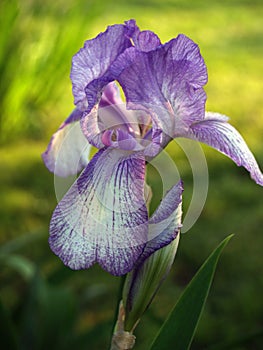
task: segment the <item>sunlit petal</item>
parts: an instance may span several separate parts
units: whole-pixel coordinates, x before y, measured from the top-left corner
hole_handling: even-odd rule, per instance
[[[136,26],[134,21],[130,21],[122,25],[117,25],[109,26],[105,32],[101,33],[95,38],[91,40],[87,40],[84,45],[72,59],[72,63],[71,78],[73,86],[74,103],[80,110],[90,112],[100,97],[102,88],[108,84],[112,80],[107,78],[107,73],[109,68],[119,55],[127,48],[132,45],[130,39],[135,30]],[[90,91],[89,97],[86,93],[86,86],[96,79],[99,79],[99,83],[96,90]]]
[[[42,155],[45,164],[50,171],[59,176],[64,177],[77,174],[80,171],[87,165],[91,146],[88,143],[82,131],[78,120],[81,114],[79,110],[75,110],[65,122],[60,127],[56,133],[52,137],[46,151]]]

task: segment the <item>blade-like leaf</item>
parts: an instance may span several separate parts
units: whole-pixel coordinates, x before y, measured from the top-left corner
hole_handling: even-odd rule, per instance
[[[204,263],[186,288],[158,333],[149,350],[167,350],[172,349],[185,350],[189,349],[190,346],[208,295],[219,257],[222,251],[232,236],[231,235],[221,242],[221,243],[213,252]]]

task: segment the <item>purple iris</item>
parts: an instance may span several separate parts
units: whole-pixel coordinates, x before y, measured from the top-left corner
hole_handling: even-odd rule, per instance
[[[228,156],[239,166],[244,166],[258,184],[263,185],[263,176],[253,156],[242,137],[228,122],[227,117],[217,113],[205,113],[206,95],[203,88],[207,81],[207,72],[205,64],[198,47],[192,40],[181,34],[163,45],[155,33],[148,31],[140,31],[133,19],[122,24],[110,26],[95,38],[87,41],[73,58],[72,63],[71,77],[76,108],[53,136],[43,157],[45,163],[49,170],[61,176],[67,176],[77,171],[84,170],[54,211],[50,226],[50,237],[49,242],[52,250],[61,258],[64,263],[73,269],[88,268],[97,261],[105,270],[115,275],[121,275],[130,271],[153,252],[170,243],[176,236],[179,230],[177,211],[181,201],[182,186],[178,183],[167,194],[154,214],[149,218],[146,205],[145,184],[145,162],[154,157],[175,137],[186,137],[206,143]],[[88,163],[89,145],[96,146],[99,150]],[[65,136],[71,129],[74,135],[74,142],[66,142]],[[122,87],[126,100],[126,105],[122,101],[118,86]]]

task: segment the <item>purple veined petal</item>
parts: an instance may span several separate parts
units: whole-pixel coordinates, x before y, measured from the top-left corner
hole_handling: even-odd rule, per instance
[[[205,113],[205,109],[206,95],[203,89],[203,85],[207,82],[207,72],[205,64],[198,47],[193,41],[183,35],[179,35],[177,38],[148,52],[140,52],[132,47],[127,49],[118,59],[114,64],[125,68],[120,71],[117,80],[122,87],[126,97],[128,109],[140,109],[148,111],[151,115],[157,127],[161,129],[172,138],[177,130],[180,130],[192,124],[190,123],[204,119]]]
[[[182,210],[181,206],[182,202],[182,198],[183,186],[181,181],[180,181],[170,189],[166,194],[161,203],[152,216],[149,221],[149,226],[148,241],[146,245],[143,253],[138,260],[136,266],[140,266],[148,257],[156,251],[162,248],[172,242],[180,232],[182,216]]]
[[[148,230],[148,215],[144,199],[145,158],[139,153],[130,153],[118,150],[108,149],[100,150],[94,157],[58,205],[53,214],[50,226],[50,246],[54,253],[60,257],[64,264],[73,269],[85,269],[97,262],[107,271],[114,275],[122,275],[131,270],[144,249]]]
[[[159,38],[156,34],[151,31],[147,30],[139,32],[135,32],[132,38],[134,42],[135,47],[140,51],[147,52],[156,49],[161,43]]]
[[[129,39],[128,43],[125,48],[121,48],[111,61],[106,71],[102,74],[97,77],[95,77],[88,82],[84,88],[86,99],[88,103],[87,112],[89,113],[99,100],[101,93],[105,86],[115,80],[116,80],[119,75],[126,67],[130,65],[130,61],[134,59],[137,51],[147,52],[156,49],[161,43],[157,35],[149,30],[140,32],[134,20],[129,21],[125,22],[125,26],[126,32],[124,36]],[[120,57],[125,53],[126,49],[131,48],[131,40],[133,41],[134,47],[132,45],[133,50],[133,54],[128,56],[126,54],[124,60]]]
[[[43,160],[47,168],[56,175],[63,177],[76,174],[86,166],[89,160],[90,146],[81,130],[80,125],[78,121],[82,114],[79,110],[74,110],[64,123],[60,127],[56,133],[52,137],[45,152],[42,155]]]
[[[80,121],[80,125],[83,133],[87,139],[90,144],[99,149],[101,149],[105,147],[105,145],[102,140],[102,137],[103,131],[107,130],[103,123],[98,120],[98,106],[95,106],[90,113],[83,112],[83,115]]]
[[[109,26],[105,32],[99,34],[96,38],[86,41],[84,45],[73,58],[72,61],[71,78],[73,86],[74,103],[80,110],[90,112],[100,97],[102,88],[113,79],[107,78],[107,72],[109,68],[119,55],[132,45],[130,38],[131,38],[137,27],[136,26],[135,21],[131,20],[122,25],[117,25]],[[85,90],[88,84],[97,79],[101,79],[101,83],[90,99],[87,97]]]
[[[145,148],[144,150],[144,154],[148,161],[154,157],[159,153],[161,152],[163,143],[166,136],[162,131],[162,130],[157,127],[154,126],[154,122],[153,121],[153,126],[145,136],[142,142]]]
[[[169,271],[173,262],[177,249],[180,235],[181,219],[182,213],[181,209],[182,195],[183,190],[181,181],[180,181],[169,190],[163,199],[160,205],[150,219],[149,224],[149,239],[143,253],[138,260],[135,267],[126,279],[124,287],[123,297],[126,313],[126,325],[129,329],[134,326],[151,302],[160,285]]]
[[[92,145],[98,148],[102,148],[111,144],[105,142],[110,134],[112,134],[112,130],[116,130],[118,129],[123,131],[123,133],[134,135],[134,137],[140,135],[139,123],[143,113],[135,111],[127,110],[126,105],[121,99],[119,90],[115,82],[112,82],[107,85],[104,90],[98,108],[96,104],[91,113],[83,112],[83,116],[81,119],[81,126],[84,134]],[[124,149],[133,149],[139,150],[140,148],[125,147]],[[133,141],[131,137],[129,141]],[[102,139],[104,134],[104,140]]]
[[[183,34],[179,34],[176,38],[167,43],[168,50],[171,50],[172,59],[179,71],[175,71],[179,76],[187,81],[192,87],[196,88],[200,88],[204,86],[207,82],[207,69],[203,58],[201,55],[198,45],[189,38]]]
[[[263,185],[263,175],[252,153],[249,149],[245,141],[236,129],[228,123],[228,117],[225,116],[218,113],[207,112],[205,120],[192,124],[192,125],[188,133],[182,136],[194,139],[207,144],[231,158],[238,166],[242,166],[250,172],[251,177],[258,185]]]

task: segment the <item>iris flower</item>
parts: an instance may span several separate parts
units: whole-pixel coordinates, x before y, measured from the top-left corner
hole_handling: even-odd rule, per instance
[[[174,240],[180,230],[180,222],[178,212],[181,201],[182,185],[178,183],[167,193],[156,212],[149,218],[146,204],[145,185],[145,163],[156,156],[173,138],[184,137],[200,141],[209,145],[228,156],[238,165],[246,168],[256,183],[263,185],[263,176],[254,157],[241,136],[236,129],[229,124],[226,116],[217,113],[205,112],[206,95],[203,88],[207,81],[207,69],[198,47],[191,39],[181,34],[163,45],[157,35],[147,30],[141,32],[133,19],[124,23],[110,26],[95,38],[87,41],[73,58],[71,72],[75,109],[53,136],[43,157],[45,163],[49,170],[61,176],[68,176],[74,172],[83,170],[78,178],[55,209],[51,220],[49,242],[52,250],[72,269],[85,269],[97,262],[107,271],[115,275],[122,275],[130,271],[154,252]],[[88,163],[89,148],[83,148],[88,144],[100,149]],[[74,142],[65,142],[65,134],[74,128],[75,135]],[[126,105],[122,100],[119,87],[121,87],[126,99]]]

